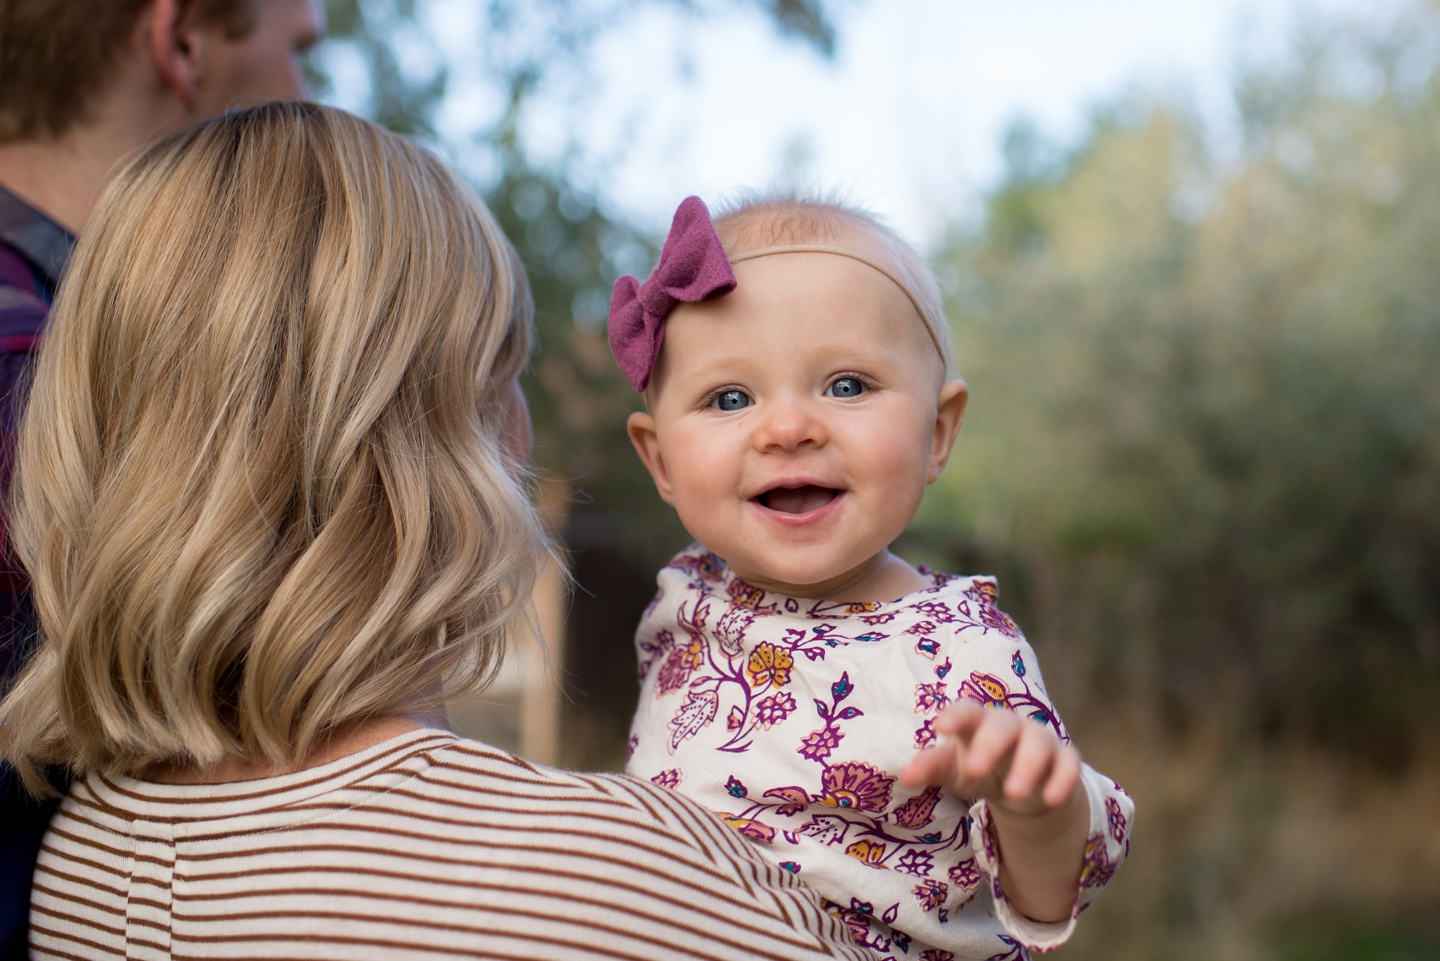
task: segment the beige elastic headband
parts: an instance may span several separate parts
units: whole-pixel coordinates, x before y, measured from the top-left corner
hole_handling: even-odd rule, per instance
[[[939,340],[940,319],[929,316],[914,292],[896,272],[883,262],[853,249],[830,245],[797,244],[763,247],[726,257],[732,265],[748,260],[766,256],[791,253],[823,253],[846,257],[864,264],[885,276],[904,293],[922,320],[943,363],[948,361],[948,355]]]

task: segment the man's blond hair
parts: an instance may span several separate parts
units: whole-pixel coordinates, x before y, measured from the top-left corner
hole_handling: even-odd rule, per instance
[[[549,547],[503,438],[509,387],[528,359],[533,307],[519,259],[482,202],[432,155],[363,120],[316,105],[271,104],[224,115],[166,138],[128,166],[102,196],[58,294],[19,443],[12,521],[17,551],[31,575],[43,632],[41,647],[0,708],[0,748],[36,790],[41,765],[131,774],[159,762],[206,766],[235,757],[280,764],[304,759],[337,726],[432,706],[443,680],[476,687],[489,679]]]

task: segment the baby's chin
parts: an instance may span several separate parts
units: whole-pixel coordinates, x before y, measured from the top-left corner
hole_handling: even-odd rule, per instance
[[[730,566],[735,575],[752,586],[767,591],[803,599],[863,603],[886,603],[929,586],[928,582],[909,564],[886,550],[852,568],[822,569],[803,565],[781,568],[759,564],[754,570]]]

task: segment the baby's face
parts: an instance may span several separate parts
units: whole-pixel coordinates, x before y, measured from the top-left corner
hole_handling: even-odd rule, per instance
[[[737,263],[735,292],[712,302],[680,305],[668,318],[662,354],[653,375],[650,413],[633,415],[630,434],[665,500],[674,505],[688,531],[750,584],[803,597],[824,597],[841,586],[850,599],[864,599],[863,574],[905,528],[919,505],[925,486],[940,475],[964,407],[964,384],[946,380],[943,365],[922,321],[903,292],[880,272],[847,257],[821,253],[787,253]]]

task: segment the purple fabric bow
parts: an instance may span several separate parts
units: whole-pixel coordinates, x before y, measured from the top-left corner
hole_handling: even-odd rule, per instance
[[[736,285],[735,277],[704,203],[693,195],[680,203],[654,272],[642,286],[634,276],[622,276],[615,284],[608,320],[608,339],[617,364],[637,391],[645,391],[662,344],[666,319],[677,303],[702,301],[729,294]]]

